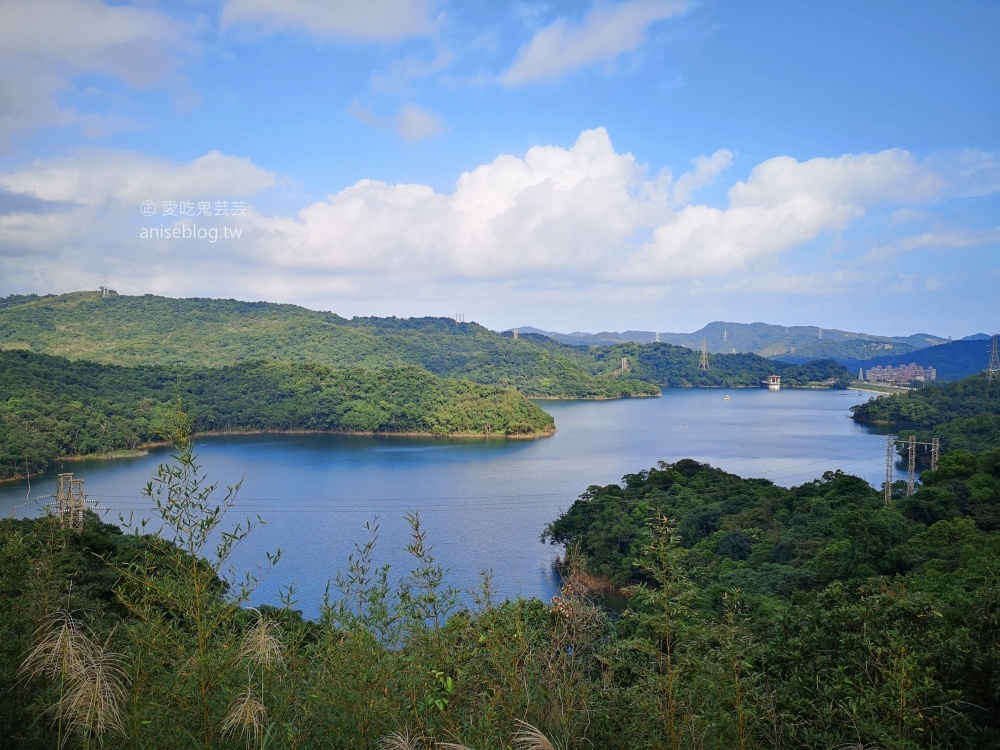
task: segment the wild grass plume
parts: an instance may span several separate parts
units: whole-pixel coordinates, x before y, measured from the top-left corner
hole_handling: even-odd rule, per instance
[[[28,654],[21,666],[21,675],[27,679],[46,678],[55,683],[60,696],[46,711],[59,726],[60,743],[64,744],[70,733],[77,731],[86,736],[109,733],[126,734],[121,719],[121,707],[124,701],[126,678],[122,665],[122,658],[95,641],[87,627],[75,619],[71,613],[62,610],[50,616],[36,633],[37,644]]]

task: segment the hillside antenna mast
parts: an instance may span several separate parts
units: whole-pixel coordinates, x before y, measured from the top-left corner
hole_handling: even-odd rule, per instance
[[[705,339],[703,339],[701,352],[698,369],[701,371],[707,371],[710,367],[707,352],[707,344]]]
[[[985,372],[987,376],[988,381],[992,382],[994,378],[1000,376],[1000,355],[998,355],[998,339],[1000,335],[994,334],[992,338],[990,359],[988,367]]]
[[[107,298],[109,295],[109,282],[108,275],[105,271],[103,284],[101,287],[102,298]]]
[[[654,341],[656,343],[660,343],[661,341],[660,334],[659,332],[655,332],[655,336]]]

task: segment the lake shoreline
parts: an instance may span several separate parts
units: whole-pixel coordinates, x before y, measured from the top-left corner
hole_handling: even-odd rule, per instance
[[[550,430],[517,435],[473,433],[455,433],[439,434],[423,431],[391,432],[297,429],[293,430],[217,430],[198,432],[191,437],[218,437],[248,435],[338,435],[352,436],[415,437],[450,439],[521,440],[532,440],[550,437],[558,431],[554,427]],[[138,449],[129,449],[90,454],[76,454],[58,457],[53,460],[53,465],[59,461],[78,462],[89,460],[112,460],[148,456],[149,449],[169,446],[169,441],[151,441],[140,445]],[[44,474],[45,470],[39,472],[17,475],[0,479],[0,484],[35,478]]]

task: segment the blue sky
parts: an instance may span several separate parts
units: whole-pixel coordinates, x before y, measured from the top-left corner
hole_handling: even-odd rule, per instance
[[[527,325],[556,330],[694,330],[713,320],[819,326],[882,334],[930,333],[954,337],[1000,328],[1000,5],[994,2],[686,2],[682,0],[599,2],[448,2],[444,0],[268,0],[101,2],[97,0],[5,0],[0,6],[0,294],[97,288],[105,272],[120,293],[268,299],[351,315],[454,315],[498,329]]]

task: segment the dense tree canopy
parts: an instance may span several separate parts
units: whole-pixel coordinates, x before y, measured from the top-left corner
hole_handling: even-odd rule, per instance
[[[1000,380],[991,382],[981,374],[958,381],[944,384],[928,384],[919,390],[875,398],[852,408],[853,419],[860,422],[891,425],[899,428],[898,433],[902,438],[916,433],[919,440],[926,442],[933,437],[940,438],[944,450],[963,450],[977,452],[1000,446]]]
[[[57,296],[7,298],[0,310],[0,348],[20,349],[109,364],[194,366],[214,368],[251,361],[314,363],[339,368],[374,370],[390,367],[417,366],[439,376],[516,389],[528,396],[578,398],[615,398],[631,395],[655,395],[659,392],[646,382],[594,377],[574,355],[571,346],[550,350],[526,341],[512,341],[473,323],[459,323],[447,318],[356,318],[350,321],[332,313],[317,312],[291,305],[206,299],[174,299],[148,295],[136,297],[80,292]]]
[[[437,377],[415,366],[368,371],[359,369],[337,370],[322,365],[287,363],[248,363],[211,369],[148,366],[119,367],[16,351],[0,352],[0,479],[40,471],[58,457],[132,449],[162,438],[165,421],[180,408],[192,417],[196,431],[305,430],[347,432],[503,435],[515,437],[548,434],[554,429],[552,417],[513,390]]]

